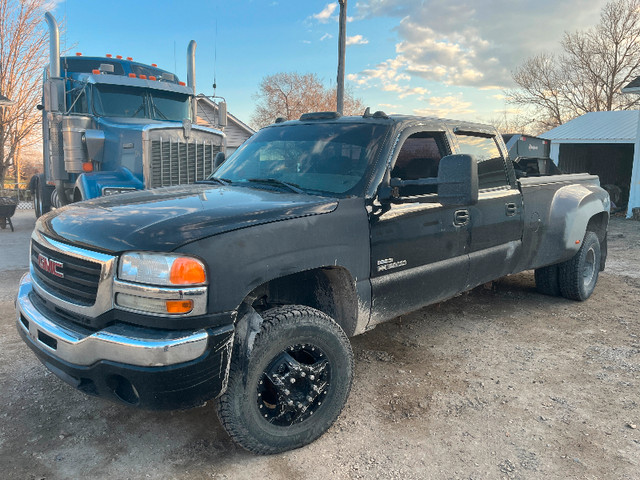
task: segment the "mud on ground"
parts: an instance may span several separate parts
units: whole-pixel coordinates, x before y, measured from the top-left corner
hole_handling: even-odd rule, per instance
[[[82,395],[50,374],[19,339],[14,324],[14,307],[10,296],[23,270],[0,270],[0,477],[14,479],[118,478],[235,479],[375,479],[567,479],[640,479],[640,223],[613,218],[610,230],[610,268],[602,274],[591,300],[581,303],[536,294],[532,272],[526,272],[397,319],[352,340],[357,363],[353,389],[345,410],[330,431],[310,446],[284,454],[265,457],[254,456],[233,445],[220,426],[210,405],[188,411],[161,413],[140,411]]]

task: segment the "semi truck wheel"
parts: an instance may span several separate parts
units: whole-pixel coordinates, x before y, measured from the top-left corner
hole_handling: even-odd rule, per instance
[[[51,210],[51,190],[46,184],[43,173],[36,176],[37,178],[33,195],[34,208],[36,219]]]
[[[559,265],[559,283],[562,296],[568,299],[583,301],[590,297],[596,285],[600,268],[601,254],[600,244],[597,235],[593,232],[587,231],[579,251],[569,260]]]
[[[536,269],[534,273],[537,291],[545,295],[560,296],[561,294],[559,280],[559,268],[557,264]]]
[[[342,410],[350,391],[353,374],[353,355],[349,340],[340,326],[324,313],[306,306],[284,306],[269,310],[262,315],[264,320],[247,363],[236,350],[232,360],[227,391],[218,399],[217,410],[220,421],[234,441],[249,451],[260,454],[273,454],[304,446],[321,436],[334,422]]]

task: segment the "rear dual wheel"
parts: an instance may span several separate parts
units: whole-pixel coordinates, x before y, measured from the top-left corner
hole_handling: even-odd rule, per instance
[[[271,309],[264,313],[262,327],[256,338],[248,365],[244,365],[237,350],[232,361],[228,387],[218,402],[218,415],[222,424],[234,441],[249,451],[260,454],[273,454],[304,446],[321,436],[335,421],[346,403],[353,377],[353,355],[347,335],[332,319],[320,311],[304,306],[287,306]]]
[[[557,296],[561,295],[568,299],[583,301],[589,298],[595,289],[600,268],[601,254],[600,243],[596,234],[591,231],[587,231],[578,252],[570,259],[562,263],[543,267],[535,270],[536,287],[540,293]]]

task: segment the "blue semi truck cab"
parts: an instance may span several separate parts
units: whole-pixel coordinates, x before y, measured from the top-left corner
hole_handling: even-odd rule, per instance
[[[55,207],[78,201],[134,190],[192,183],[209,177],[225,149],[225,136],[223,131],[196,125],[197,106],[195,94],[195,41],[190,42],[187,54],[187,83],[183,82],[173,73],[118,56],[94,57],[76,56],[60,58],[58,26],[53,16],[47,12],[46,17],[50,31],[50,63],[43,76],[43,104],[39,106],[43,114],[43,150],[44,172],[34,177],[31,186],[34,193],[34,205],[37,218]],[[219,127],[224,127],[226,120],[226,105],[219,105]]]

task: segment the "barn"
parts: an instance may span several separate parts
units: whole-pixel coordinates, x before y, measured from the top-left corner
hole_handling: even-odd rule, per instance
[[[559,167],[567,173],[588,172],[599,176],[601,185],[609,190],[616,205],[625,211],[628,218],[632,217],[634,208],[640,208],[640,112],[636,110],[612,111],[591,112],[581,116],[540,135],[540,137],[551,140],[550,156]]]

